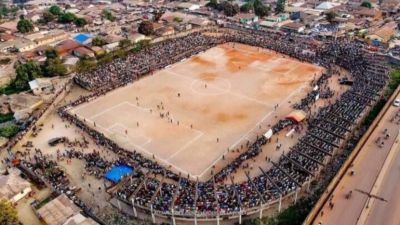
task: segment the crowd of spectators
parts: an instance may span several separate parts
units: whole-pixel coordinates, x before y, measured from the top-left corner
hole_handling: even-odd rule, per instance
[[[217,35],[208,35],[201,33],[193,33],[186,36],[155,44],[138,53],[116,60],[89,73],[78,74],[75,81],[88,89],[96,90],[93,94],[81,97],[76,101],[59,109],[60,116],[75,124],[90,135],[98,145],[104,146],[121,156],[122,161],[137,168],[135,173],[127,179],[117,193],[117,197],[129,204],[133,203],[137,206],[163,214],[188,216],[199,215],[209,216],[233,214],[276,200],[296,190],[312,179],[325,164],[327,159],[334,155],[334,151],[344,144],[347,136],[362,117],[367,108],[375,103],[388,81],[388,70],[380,57],[366,51],[362,45],[343,39],[318,41],[311,38],[275,33],[266,33],[259,31],[245,31],[224,29]],[[322,108],[311,118],[307,120],[308,129],[295,145],[276,162],[265,160],[273,166],[265,171],[261,168],[258,177],[248,177],[247,182],[239,183],[229,182],[230,177],[245,161],[255,157],[262,151],[261,147],[270,141],[266,137],[260,136],[252,143],[247,144],[247,150],[216,174],[207,182],[194,181],[173,172],[133,150],[125,150],[75,116],[68,113],[69,108],[94,99],[117,87],[128,84],[141,76],[162,68],[216,45],[227,42],[235,42],[270,49],[290,56],[302,61],[317,64],[326,68],[333,68],[334,65],[347,70],[352,84],[334,103]],[[326,73],[313,81],[312,85],[317,87],[300,102],[294,105],[294,108],[309,111],[317,96],[329,99],[333,94],[326,82],[334,72],[328,69]],[[273,134],[295,123],[291,120],[283,119],[272,127]],[[162,181],[152,175],[163,176]],[[140,168],[145,169],[147,173],[140,172]]]

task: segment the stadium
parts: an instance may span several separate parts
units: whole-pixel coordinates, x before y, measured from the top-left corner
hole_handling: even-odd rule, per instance
[[[243,216],[262,216],[264,211],[280,211],[283,206],[297,200],[298,196],[307,194],[314,183],[318,183],[320,173],[343,147],[369,111],[381,97],[388,81],[389,70],[378,55],[363,50],[362,46],[354,42],[349,43],[343,40],[310,40],[305,37],[271,32],[241,30],[237,28],[208,28],[201,31],[194,32],[153,43],[140,52],[117,59],[90,72],[77,74],[74,81],[92,93],[82,96],[58,109],[59,115],[91,136],[97,145],[104,146],[119,156],[118,160],[111,163],[126,165],[134,169],[116,180],[108,181],[108,191],[113,197],[111,201],[114,206],[126,214],[136,217],[149,216],[154,222],[169,221],[173,223],[217,223],[235,220],[241,222]],[[71,152],[71,157],[79,155]]]

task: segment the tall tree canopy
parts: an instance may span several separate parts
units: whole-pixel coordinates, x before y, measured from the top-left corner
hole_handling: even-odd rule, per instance
[[[325,16],[326,20],[330,23],[332,23],[330,24],[334,23],[334,21],[337,15],[334,11],[330,11],[326,13]]]
[[[63,15],[63,13],[62,9],[58,6],[56,5],[52,5],[49,9],[48,11],[52,14],[56,16],[60,16],[62,13]]]
[[[218,5],[217,9],[224,12],[225,15],[231,17],[236,15],[240,10],[240,6],[239,8],[238,4],[232,4],[231,2],[225,1]]]
[[[30,61],[28,63],[22,64],[17,65],[16,70],[16,77],[14,81],[15,88],[19,90],[24,90],[28,88],[29,86],[28,82],[32,80],[42,76],[42,72],[40,67],[37,63]]]
[[[102,18],[106,19],[110,21],[115,21],[116,18],[115,17],[110,10],[106,9],[105,8],[102,12]]]
[[[22,33],[27,33],[33,31],[34,27],[31,21],[26,19],[23,17],[21,17],[17,24],[17,30]]]
[[[152,35],[154,33],[154,29],[153,24],[149,21],[143,21],[139,24],[138,31],[140,33],[146,35]]]
[[[254,7],[254,11],[257,16],[262,17],[267,16],[269,14],[270,8],[266,6],[259,0],[254,0],[254,4],[253,2]]]
[[[372,5],[371,2],[367,1],[363,1],[361,5],[363,7],[369,8],[370,9],[374,7]]]
[[[280,13],[284,12],[285,8],[286,0],[278,0],[277,3],[275,10],[276,13]]]

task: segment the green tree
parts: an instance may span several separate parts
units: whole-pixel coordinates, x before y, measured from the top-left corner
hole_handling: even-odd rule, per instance
[[[52,5],[49,9],[48,11],[52,14],[56,16],[59,16],[63,14],[63,13],[62,9],[58,6],[56,5]]]
[[[16,135],[19,131],[19,127],[17,125],[13,124],[8,124],[10,125],[1,126],[0,129],[0,136],[3,137],[10,138]],[[1,217],[2,217],[0,212],[0,221],[1,221]],[[0,210],[1,208],[1,203],[0,205]],[[4,224],[2,223],[0,222],[1,223],[0,224]]]
[[[211,0],[205,5],[208,7],[215,8],[215,10],[218,6],[219,5],[217,0]]]
[[[96,37],[92,39],[92,45],[95,46],[102,46],[108,43],[104,40],[105,39],[99,36],[96,36]]]
[[[50,49],[46,49],[45,54],[46,58],[49,59],[49,58],[52,59],[59,57],[59,55],[57,51],[53,48],[48,48]]]
[[[10,10],[6,5],[5,7],[4,5],[0,7],[0,15],[1,17],[5,17],[8,16],[9,12],[10,14]]]
[[[247,3],[243,5],[240,7],[240,11],[243,12],[248,13],[250,11],[254,10],[253,2],[247,2]]]
[[[49,77],[58,76],[62,76],[66,74],[67,73],[67,69],[66,68],[62,63],[60,58],[58,57],[54,58],[47,58],[45,63],[43,66],[43,72],[45,76]]]
[[[154,33],[154,29],[153,24],[149,21],[143,21],[139,24],[138,31],[140,33],[146,35],[146,36],[151,35]]]
[[[39,21],[40,23],[45,24],[46,24],[54,20],[55,19],[55,15],[54,15],[51,13],[47,11],[46,11],[44,12],[43,12],[42,16]]]
[[[330,11],[326,13],[325,16],[326,20],[330,23],[332,23],[330,24],[334,23],[334,21],[337,15],[334,11]]]
[[[76,66],[77,73],[78,72],[86,72],[91,70],[95,68],[96,66],[96,62],[92,60],[81,58],[78,62]]]
[[[270,10],[270,8],[266,6],[259,0],[254,0],[254,4],[253,2],[254,7],[254,11],[256,15],[260,17],[264,17],[268,15]]]
[[[0,225],[17,225],[19,224],[18,220],[17,211],[13,205],[9,202],[3,199],[1,200],[0,201]]]
[[[363,1],[361,5],[363,7],[365,7],[371,9],[373,7],[371,3],[372,2],[367,1]]]
[[[220,4],[219,3],[218,9],[224,12],[225,15],[231,17],[237,14],[240,10],[239,6],[237,4],[233,4],[227,1],[225,1]]]
[[[59,76],[65,75],[67,73],[67,69],[66,68],[62,63],[58,53],[54,48],[50,48],[45,51],[46,59],[46,60],[43,66],[42,67],[42,71],[44,75],[48,77]]]
[[[24,19],[26,18],[21,17],[19,21],[18,20],[17,29],[20,33],[27,33],[33,31],[34,27],[30,20]]]
[[[276,13],[280,13],[284,12],[285,8],[286,0],[278,0],[277,3],[275,10]]]
[[[65,13],[63,14],[58,17],[58,21],[61,23],[70,23],[75,21],[76,17],[73,13]]]
[[[150,45],[150,40],[142,40],[134,44],[134,48],[133,46],[132,52],[136,53],[140,51],[145,48],[149,47]]]
[[[30,87],[29,86],[28,82],[32,80],[42,76],[42,71],[40,67],[37,63],[30,61],[28,63],[22,64],[17,65],[16,70],[16,77],[13,83],[14,83],[15,88],[19,90],[25,90]]]
[[[74,23],[77,27],[82,27],[86,25],[87,23],[85,19],[83,18],[75,18]]]
[[[115,17],[110,10],[106,9],[105,8],[102,12],[102,18],[106,19],[112,22],[115,21],[116,18]]]
[[[180,23],[184,20],[180,17],[174,17],[174,21],[178,23]]]

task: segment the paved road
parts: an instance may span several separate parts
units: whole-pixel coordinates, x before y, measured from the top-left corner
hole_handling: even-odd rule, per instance
[[[399,130],[400,126],[390,120],[400,109],[390,105],[390,107],[377,127],[373,132],[361,151],[338,185],[331,196],[333,205],[333,209],[327,201],[314,222],[315,225],[321,224],[324,225],[359,225],[363,224],[376,225],[400,225],[400,199],[397,197],[400,196],[400,155],[399,151],[400,145],[400,141]],[[384,202],[379,200],[373,200],[369,201],[367,195],[360,193],[356,189],[380,196],[388,200],[388,202]],[[385,135],[383,129],[387,129],[390,136],[387,140],[384,140],[384,145],[380,148],[376,142],[379,136],[383,140]],[[347,199],[346,196],[352,190],[351,197]],[[354,171],[355,175],[350,175],[350,171]],[[367,202],[370,207],[366,208]]]
[[[400,197],[400,145],[397,145],[393,151],[391,159],[388,164],[388,169],[386,173],[382,176],[382,181],[379,185],[375,185],[377,190],[376,194],[388,200],[388,202],[376,201],[370,201],[368,209],[364,209],[362,214],[364,219],[360,220],[359,224],[372,225],[381,224],[392,225],[400,225],[400,200],[399,195]]]

